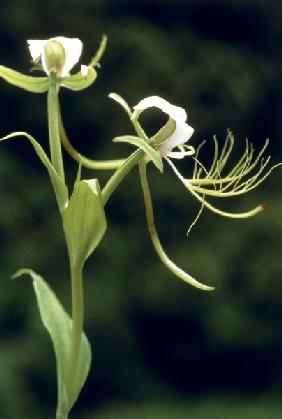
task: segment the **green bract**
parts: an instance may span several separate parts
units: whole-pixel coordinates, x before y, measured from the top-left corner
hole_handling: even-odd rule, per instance
[[[101,200],[101,192],[97,178],[92,180],[83,180],[76,183],[74,190],[67,207],[63,213],[63,223],[69,254],[71,266],[82,266],[86,260],[94,250],[102,238],[106,230],[106,220],[103,206]]]

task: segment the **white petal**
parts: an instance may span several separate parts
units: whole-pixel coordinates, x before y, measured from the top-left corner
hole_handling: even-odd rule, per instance
[[[179,147],[179,151],[172,151],[167,154],[167,158],[168,157],[175,159],[182,159],[187,156],[190,156],[195,154],[195,150],[193,146],[187,146],[187,149],[183,147]]]
[[[45,45],[49,40],[29,40],[27,41],[29,50],[33,61],[35,61],[39,58],[41,57],[42,52]]]
[[[63,68],[61,72],[61,77],[68,75],[70,71],[79,60],[82,52],[83,43],[77,38],[55,37],[56,38],[51,38],[59,42],[63,45],[65,52],[65,62]]]
[[[170,152],[165,156],[168,157],[175,159],[183,159],[186,155],[187,157],[187,153],[184,151],[172,151]]]
[[[81,54],[83,45],[81,41],[77,38],[68,38],[59,36],[45,40],[27,40],[29,48],[33,61],[38,60],[36,59],[41,58],[41,62],[44,70],[48,75],[48,70],[46,64],[44,53],[44,48],[46,44],[50,41],[54,40],[60,43],[63,47],[65,54],[65,59],[63,67],[60,73],[60,76],[63,77],[67,76],[75,64],[79,61]]]
[[[83,65],[81,65],[81,74],[85,77],[87,77],[89,70],[89,66]]]
[[[158,148],[162,156],[165,157],[169,155],[175,147],[182,145],[188,141],[192,135],[194,131],[194,129],[186,123],[187,115],[184,109],[180,107],[171,104],[164,99],[158,96],[153,96],[142,99],[134,108],[134,113],[131,119],[138,118],[141,113],[146,109],[152,107],[156,107],[166,113],[169,117],[175,121],[175,129],[173,133],[165,140],[162,143],[158,144]],[[182,158],[188,153],[178,152],[175,158]]]
[[[163,142],[158,146],[160,151],[161,155],[166,156],[170,153],[171,153],[172,149],[187,142],[190,138],[192,135],[194,131],[194,129],[186,123],[182,122],[176,121],[176,126],[175,130],[171,136],[169,137]]]
[[[146,109],[152,107],[157,107],[169,116],[176,121],[185,122],[187,118],[187,115],[184,109],[171,104],[169,102],[162,98],[158,96],[152,96],[142,99],[135,107],[134,105],[135,113],[135,117],[137,117]]]

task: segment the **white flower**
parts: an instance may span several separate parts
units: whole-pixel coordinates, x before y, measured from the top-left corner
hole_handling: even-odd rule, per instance
[[[34,62],[38,62],[40,59],[44,71],[48,76],[53,71],[60,77],[68,76],[70,71],[79,60],[81,55],[83,43],[77,38],[68,38],[59,36],[45,40],[29,40],[27,41],[31,56]]]
[[[132,118],[138,119],[139,115],[146,109],[151,107],[155,107],[167,114],[174,123],[174,129],[172,133],[170,132],[167,138],[158,144],[157,145],[158,149],[163,157],[182,158],[187,155],[195,154],[193,147],[188,147],[184,148],[183,145],[189,140],[195,130],[186,123],[187,117],[186,111],[182,108],[171,104],[163,98],[157,96],[153,96],[142,99],[134,108],[134,112]],[[180,151],[172,151],[175,147],[179,147]]]

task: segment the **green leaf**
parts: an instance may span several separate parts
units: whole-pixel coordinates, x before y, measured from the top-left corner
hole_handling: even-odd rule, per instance
[[[88,67],[88,71],[87,75],[83,75],[81,71],[76,74],[67,76],[63,78],[58,78],[58,80],[62,86],[74,91],[79,91],[84,89],[90,86],[95,80],[97,76],[97,72],[92,67]]]
[[[0,139],[2,141],[13,138],[22,136],[28,139],[32,145],[36,153],[48,172],[53,186],[59,207],[61,212],[67,206],[68,200],[68,191],[64,181],[59,175],[54,168],[42,147],[32,136],[25,132],[14,132]]]
[[[152,147],[144,140],[139,137],[128,135],[127,136],[115,137],[112,142],[122,142],[129,143],[138,147],[142,149],[146,154],[153,162],[157,168],[158,168],[161,173],[163,172],[163,164],[161,156],[157,150],[156,150]]]
[[[119,95],[115,93],[111,93],[107,96],[117,102],[126,112],[129,116],[130,118],[132,117],[132,113],[129,106],[125,100]]]
[[[36,77],[25,75],[15,70],[8,68],[4,66],[0,65],[0,75],[4,80],[13,85],[33,93],[45,93],[48,89],[48,77]]]
[[[71,395],[67,382],[68,371],[69,367],[68,364],[71,341],[72,322],[70,317],[64,309],[54,293],[49,286],[43,279],[43,278],[30,269],[21,269],[12,277],[16,278],[26,273],[31,276],[40,314],[42,321],[50,336],[53,344],[56,358],[58,383],[58,403],[57,412],[63,416],[67,414],[75,402],[84,384],[88,374],[91,362],[91,349],[87,337],[83,332],[82,337],[79,355],[77,373],[72,388],[73,393]]]
[[[63,213],[63,224],[69,253],[71,264],[77,266],[82,266],[86,260],[94,250],[102,238],[106,230],[106,219],[103,206],[101,200],[101,192],[97,178],[91,180],[84,180],[76,182],[72,196],[67,207]]]

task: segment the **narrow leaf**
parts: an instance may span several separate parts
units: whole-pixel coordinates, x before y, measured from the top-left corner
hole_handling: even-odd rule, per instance
[[[0,139],[2,141],[13,138],[22,136],[28,139],[32,145],[36,153],[48,172],[53,186],[61,213],[67,205],[68,201],[68,191],[66,186],[62,178],[58,174],[54,168],[45,152],[41,146],[32,136],[25,132],[14,132]]]
[[[151,146],[144,140],[139,137],[128,135],[127,136],[115,137],[112,142],[123,142],[131,144],[136,146],[142,149],[149,158],[150,158],[161,173],[163,172],[163,164],[161,156],[157,150],[156,150]]]
[[[22,275],[26,274],[31,276],[40,314],[42,321],[50,336],[53,344],[56,358],[58,383],[58,402],[57,413],[63,415],[67,414],[75,402],[84,384],[88,374],[91,362],[91,349],[85,333],[82,336],[78,364],[77,374],[75,378],[75,382],[72,388],[75,392],[70,396],[66,380],[68,373],[68,364],[71,340],[72,323],[71,319],[64,309],[54,293],[49,286],[43,279],[43,278],[30,269],[21,269],[13,276],[16,278]]]
[[[97,178],[92,180],[84,180],[76,182],[72,196],[67,207],[63,213],[63,223],[71,264],[77,265],[81,266],[94,250],[102,238],[106,230],[106,219],[103,206],[101,200],[101,192]]]
[[[4,66],[0,65],[0,75],[4,80],[13,85],[33,93],[45,93],[48,89],[48,77],[36,77],[25,75],[17,71]]]

